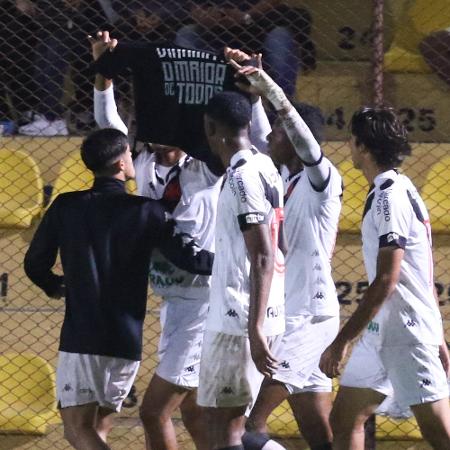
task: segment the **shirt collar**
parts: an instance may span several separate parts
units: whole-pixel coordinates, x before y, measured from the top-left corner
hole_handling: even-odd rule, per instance
[[[373,185],[378,186],[383,183],[386,179],[391,179],[395,178],[398,174],[398,173],[397,169],[391,169],[377,175],[374,179]]]
[[[252,149],[247,149],[241,150],[237,152],[231,157],[230,162],[230,167],[232,168],[241,160],[247,160],[257,153],[257,150],[254,148],[250,148]]]
[[[121,180],[115,178],[109,177],[95,177],[92,189],[95,191],[107,193],[125,193],[126,191],[125,182]]]

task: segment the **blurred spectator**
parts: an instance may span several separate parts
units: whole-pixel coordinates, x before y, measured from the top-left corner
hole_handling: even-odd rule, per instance
[[[29,0],[0,0],[0,9],[2,16],[2,26],[0,30],[0,55],[2,62],[0,66],[0,120],[8,120],[21,123],[29,120],[35,102],[33,96],[35,89],[32,74],[33,49],[36,43],[35,31],[36,27],[33,17],[35,5]]]
[[[133,0],[128,2],[122,1],[116,1],[114,5],[116,10],[122,18],[120,23],[117,27],[121,35],[130,40],[165,41],[173,41],[175,37],[175,31],[178,29],[188,16],[189,8],[188,2],[169,0]]]
[[[311,16],[307,10],[289,7],[281,0],[199,0],[191,3],[190,13],[193,23],[183,27],[177,32],[176,42],[179,46],[217,51],[226,44],[232,47],[242,48],[248,52],[262,51],[268,71],[288,96],[292,97],[295,92],[296,79],[300,68],[313,68],[315,64],[315,50],[310,38]]]
[[[19,128],[19,133],[27,135],[44,136],[68,135],[67,121],[63,118],[63,109],[61,101],[63,96],[64,78],[68,70],[68,66],[72,64],[75,93],[74,112],[79,120],[78,126],[88,125],[93,120],[92,115],[90,57],[89,47],[86,43],[86,35],[95,33],[99,29],[110,29],[112,24],[118,20],[118,15],[113,9],[110,0],[91,1],[87,0],[36,0],[34,3],[33,16],[38,26],[36,37],[37,41],[34,60],[34,79],[36,83],[35,95],[38,101],[34,121]]]
[[[430,34],[422,40],[419,46],[420,51],[427,63],[438,76],[450,86],[450,28],[438,31],[437,31]]]

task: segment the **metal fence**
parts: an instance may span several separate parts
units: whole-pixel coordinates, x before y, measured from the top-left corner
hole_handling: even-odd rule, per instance
[[[413,146],[413,154],[403,168],[419,188],[429,209],[433,228],[436,285],[447,336],[450,341],[450,127],[447,116],[450,105],[450,59],[448,55],[450,47],[450,0],[341,0],[242,1],[214,2],[188,2],[154,1],[12,0],[2,2],[0,51],[2,76],[0,80],[0,204],[0,432],[19,432],[18,436],[0,434],[0,449],[29,449],[68,448],[54,404],[54,368],[64,307],[62,302],[49,299],[26,279],[22,266],[24,254],[46,205],[56,193],[88,183],[70,158],[77,153],[82,135],[95,127],[93,118],[91,57],[86,35],[106,28],[121,40],[169,40],[185,46],[218,51],[225,43],[251,51],[262,51],[267,68],[288,93],[299,100],[320,106],[326,118],[326,139],[323,151],[338,165],[347,187],[333,266],[343,320],[352,312],[368,285],[362,263],[359,228],[366,183],[350,164],[347,127],[353,111],[372,100],[395,106],[407,126]],[[144,358],[136,383],[138,399],[142,397],[157,362],[156,350],[159,336],[159,299],[150,294],[144,336]],[[135,406],[122,412],[110,437],[112,448],[144,448],[144,437]],[[395,421],[380,416],[377,420],[377,437],[381,439],[421,439],[414,420]],[[299,434],[288,407],[281,405],[270,419],[270,431],[285,437],[295,437]],[[133,106],[129,100],[131,89],[126,76],[115,81],[119,110],[133,132]],[[194,448],[178,417],[175,421],[181,448]],[[395,448],[406,448],[411,444],[398,442]],[[383,71],[378,70],[381,56],[384,60]],[[291,448],[303,448],[296,440]]]

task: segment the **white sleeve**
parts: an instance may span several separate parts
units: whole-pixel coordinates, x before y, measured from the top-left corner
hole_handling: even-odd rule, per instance
[[[94,115],[97,125],[101,128],[112,128],[121,131],[128,136],[128,130],[118,113],[114,97],[113,84],[110,87],[103,91],[99,91],[94,86]]]
[[[268,152],[268,144],[267,137],[272,130],[266,113],[263,106],[261,99],[260,98],[257,102],[252,105],[252,118],[250,130],[250,139],[253,145],[262,153],[267,154]]]
[[[292,107],[288,113],[282,116],[283,125],[290,140],[298,156],[302,161],[309,179],[316,189],[323,190],[329,180],[330,175],[329,166],[321,164],[323,156],[319,143],[317,142],[312,133],[297,111]]]

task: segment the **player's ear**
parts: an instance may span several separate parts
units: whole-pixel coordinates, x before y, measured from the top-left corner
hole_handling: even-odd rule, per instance
[[[215,123],[206,113],[204,116],[204,127],[205,135],[208,137],[212,137],[216,134],[217,130],[217,128]]]

